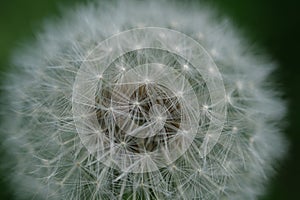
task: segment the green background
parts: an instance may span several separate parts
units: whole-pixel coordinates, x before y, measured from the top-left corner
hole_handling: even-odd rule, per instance
[[[299,199],[300,193],[299,189],[300,183],[300,161],[298,155],[300,152],[300,118],[298,113],[300,113],[300,80],[300,69],[299,62],[300,44],[299,40],[300,36],[300,3],[296,0],[287,0],[283,1],[275,0],[203,0],[220,10],[221,15],[229,17],[234,23],[254,44],[263,48],[274,59],[278,62],[280,67],[276,72],[276,81],[282,85],[284,93],[284,97],[288,102],[288,114],[286,120],[288,124],[284,131],[286,136],[290,142],[289,152],[287,156],[278,167],[278,174],[273,177],[267,191],[267,195],[260,199],[265,200],[282,200]],[[9,61],[12,50],[22,46],[24,42],[34,39],[34,34],[42,25],[44,20],[53,16],[61,16],[60,7],[70,7],[77,2],[83,2],[83,0],[0,0],[0,69],[1,75],[10,68]],[[7,200],[12,199],[12,192],[8,188],[4,176],[5,172],[0,170],[0,199]],[[1,147],[0,150],[0,156],[1,163],[6,162],[1,157],[5,154]]]

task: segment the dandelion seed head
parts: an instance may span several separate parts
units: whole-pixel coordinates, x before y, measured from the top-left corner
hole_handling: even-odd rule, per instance
[[[11,178],[19,199],[33,198],[48,199],[249,199],[255,199],[263,193],[261,189],[272,173],[275,161],[283,156],[286,148],[278,126],[284,117],[285,106],[273,90],[263,85],[269,81],[268,74],[275,68],[274,64],[248,50],[247,44],[228,21],[217,20],[209,7],[185,7],[179,11],[180,4],[155,1],[145,2],[132,0],[113,4],[98,2],[80,6],[66,13],[60,22],[48,23],[34,45],[16,55],[14,61],[20,72],[12,75],[6,86],[10,112],[5,118],[9,149],[14,153],[14,168]]]

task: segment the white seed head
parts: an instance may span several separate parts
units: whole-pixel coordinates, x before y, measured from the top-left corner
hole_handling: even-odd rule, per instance
[[[14,60],[19,72],[12,75],[6,85],[10,112],[4,116],[8,151],[13,152],[14,168],[10,176],[19,199],[128,199],[132,200],[149,199],[256,199],[262,192],[263,185],[273,171],[274,161],[282,156],[286,148],[278,125],[286,111],[282,102],[269,87],[268,75],[276,66],[262,56],[252,54],[244,41],[229,23],[216,20],[208,7],[200,8],[196,6],[184,7],[176,4],[156,1],[145,2],[131,0],[125,2],[121,1],[115,4],[97,3],[77,7],[58,22],[46,25],[44,32],[39,35],[36,43],[16,55]]]

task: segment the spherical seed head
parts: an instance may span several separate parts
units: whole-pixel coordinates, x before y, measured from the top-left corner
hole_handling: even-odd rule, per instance
[[[112,5],[103,3],[80,6],[55,25],[46,25],[45,32],[41,34],[35,47],[18,55],[15,60],[22,74],[14,74],[11,79],[12,85],[7,86],[10,106],[16,112],[6,116],[6,120],[15,122],[7,125],[9,141],[15,149],[16,167],[12,179],[14,183],[19,185],[19,198],[34,197],[52,199],[254,199],[262,192],[261,187],[272,171],[275,159],[282,157],[285,147],[277,126],[284,113],[284,105],[270,88],[264,87],[268,73],[275,67],[272,63],[267,63],[263,57],[254,57],[230,24],[215,21],[208,8],[194,10],[193,6],[178,12],[179,5],[155,1],[150,3],[134,1],[128,1]]]

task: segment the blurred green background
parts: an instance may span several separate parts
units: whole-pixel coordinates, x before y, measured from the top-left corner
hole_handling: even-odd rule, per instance
[[[300,183],[300,157],[297,156],[300,151],[300,123],[299,119],[300,107],[300,77],[300,69],[298,57],[300,52],[300,1],[294,0],[287,0],[283,1],[275,0],[204,0],[204,1],[220,10],[221,15],[229,17],[255,45],[262,47],[274,60],[278,61],[280,66],[276,73],[277,80],[283,87],[284,93],[284,97],[289,103],[287,120],[289,124],[285,129],[285,134],[290,142],[290,147],[288,155],[278,168],[278,174],[272,178],[271,183],[268,187],[267,195],[260,200],[282,200],[299,199],[300,193],[299,189]],[[59,8],[64,7],[70,7],[77,2],[87,2],[82,0],[11,0],[7,1],[1,0],[0,3],[0,71],[2,74],[10,68],[9,61],[12,50],[22,46],[24,41],[29,41],[34,39],[36,30],[39,30],[45,19],[62,15]],[[4,178],[5,172],[0,170],[0,199],[7,200],[12,199],[12,191],[10,191]],[[0,147],[0,163],[6,162],[1,158],[4,152]],[[186,0],[187,4],[191,1]]]

